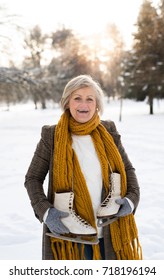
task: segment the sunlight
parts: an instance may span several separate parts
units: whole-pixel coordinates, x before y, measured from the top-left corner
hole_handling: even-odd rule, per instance
[[[85,0],[81,1],[73,0],[34,0],[23,1],[17,0],[4,0],[4,4],[0,5],[7,8],[9,14],[19,15],[19,25],[23,28],[25,33],[36,25],[39,25],[44,33],[49,33],[53,32],[60,27],[64,26],[71,29],[82,37],[86,37],[90,44],[90,38],[95,36],[97,34],[103,34],[107,25],[112,24],[116,25],[124,41],[126,49],[130,49],[132,44],[133,39],[132,34],[135,30],[135,26],[140,6],[144,0],[131,1],[127,0],[122,1],[118,0]],[[11,38],[15,38],[11,41],[14,43],[8,45],[8,51],[14,54],[18,61],[21,54],[19,51],[21,44],[20,36],[16,33],[16,38],[14,34],[11,35],[11,30],[5,28],[5,35]],[[95,43],[103,48],[113,49],[113,44],[106,37],[102,37],[100,42]],[[156,6],[159,1],[157,0],[152,1]],[[91,43],[91,49],[92,47],[92,41]]]
[[[107,24],[112,23],[116,24],[118,28],[123,35],[127,42],[131,37],[131,33],[133,29],[133,25],[136,21],[139,8],[143,0],[132,1],[126,0],[122,1],[118,0],[85,0],[81,1],[73,0],[59,0],[34,0],[36,1],[29,0],[26,2],[18,0],[6,0],[4,4],[9,7],[10,11],[23,16],[21,22],[28,27],[32,27],[37,24],[40,25],[44,32],[54,31],[55,28],[60,25],[63,24],[69,28],[73,29],[77,32],[81,34],[87,36],[96,33],[102,32],[105,28]]]

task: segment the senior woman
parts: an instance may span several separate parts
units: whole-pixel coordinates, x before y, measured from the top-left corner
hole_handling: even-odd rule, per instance
[[[103,111],[103,92],[100,86],[91,76],[85,75],[80,75],[69,81],[65,87],[61,101],[61,107],[63,111],[59,121],[56,125],[43,127],[41,137],[26,175],[25,184],[33,208],[36,216],[44,226],[43,232],[42,259],[51,260],[73,260],[92,259],[96,260],[103,259],[133,260],[142,259],[142,250],[138,238],[138,234],[134,216],[135,211],[138,205],[140,194],[139,187],[134,169],[121,143],[120,136],[117,131],[115,125],[112,121],[101,121],[100,116]],[[112,223],[108,223],[104,226],[97,227],[97,212],[102,202],[108,195],[110,191],[110,181],[111,169],[115,172],[119,173],[121,177],[120,198],[115,201],[120,207]],[[78,224],[82,226],[88,235],[88,239],[83,238],[83,242],[76,241],[75,234],[72,239],[67,238],[72,231],[71,226],[75,228]],[[48,192],[46,196],[43,186],[45,178],[49,172]],[[98,237],[98,241],[92,244],[88,244],[90,234]],[[75,215],[75,221],[69,220],[71,215]],[[70,197],[72,197],[71,203],[70,207]]]

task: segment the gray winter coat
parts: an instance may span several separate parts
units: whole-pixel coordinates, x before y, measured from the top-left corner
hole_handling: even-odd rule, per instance
[[[48,208],[53,207],[52,171],[52,167],[54,151],[54,137],[55,125],[53,126],[44,126],[42,129],[41,138],[38,144],[25,178],[25,186],[27,190],[35,215],[39,220],[42,223],[44,214]],[[114,122],[110,121],[102,121],[101,123],[106,127],[107,131],[111,134],[120,153],[124,163],[127,177],[127,192],[126,196],[133,202],[135,208],[134,211],[136,210],[139,201],[140,195],[139,187],[137,179],[135,174],[135,170],[130,161],[125,150],[122,145],[120,137],[116,129]],[[50,238],[45,234],[48,230],[45,224],[43,224],[42,260],[53,260],[53,255],[51,249]],[[109,231],[109,227],[103,227],[104,235],[105,259],[116,259],[116,257],[112,245]],[[47,194],[45,194],[43,185],[45,178],[49,172],[49,177],[48,190]],[[104,199],[104,193],[102,189],[102,199]]]

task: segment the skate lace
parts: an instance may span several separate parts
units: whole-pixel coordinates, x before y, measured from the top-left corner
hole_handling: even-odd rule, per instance
[[[71,213],[73,214],[75,220],[80,224],[85,227],[90,227],[90,224],[80,216],[78,215],[77,214],[74,209],[71,209]]]
[[[91,225],[85,220],[80,216],[77,214],[73,208],[72,197],[73,199],[73,185],[74,187],[73,179],[73,175],[72,177],[72,192],[70,197],[69,206],[70,211],[73,216],[73,217],[76,221],[77,222],[84,227],[89,228],[87,227],[91,227]]]
[[[101,204],[101,207],[104,207],[109,206],[112,193],[114,193],[115,180],[112,178],[111,179],[111,184],[110,182],[111,188],[111,190],[110,190],[108,195],[107,196]]]
[[[101,207],[105,207],[109,204],[111,196],[111,193],[109,193],[107,197],[105,199],[101,204]]]

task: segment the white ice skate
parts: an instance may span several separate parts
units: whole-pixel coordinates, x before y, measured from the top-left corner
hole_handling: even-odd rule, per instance
[[[119,173],[116,173],[112,172],[110,178],[110,182],[111,188],[108,195],[105,199],[101,204],[99,208],[98,207],[97,216],[98,220],[97,225],[100,227],[105,226],[112,223],[113,222],[118,219],[115,215],[117,214],[120,207],[115,201],[116,199],[121,198],[121,194],[120,196],[121,190],[121,177]]]
[[[94,228],[87,222],[78,215],[76,213],[73,207],[74,193],[72,192],[66,192],[62,193],[55,193],[54,206],[57,209],[61,211],[69,213],[68,217],[61,218],[61,219],[63,223],[69,230],[69,234],[63,234],[65,235],[57,234],[55,235],[51,233],[47,233],[47,235],[61,239],[79,243],[90,244],[96,244],[99,242],[97,236],[97,232],[95,228]]]

